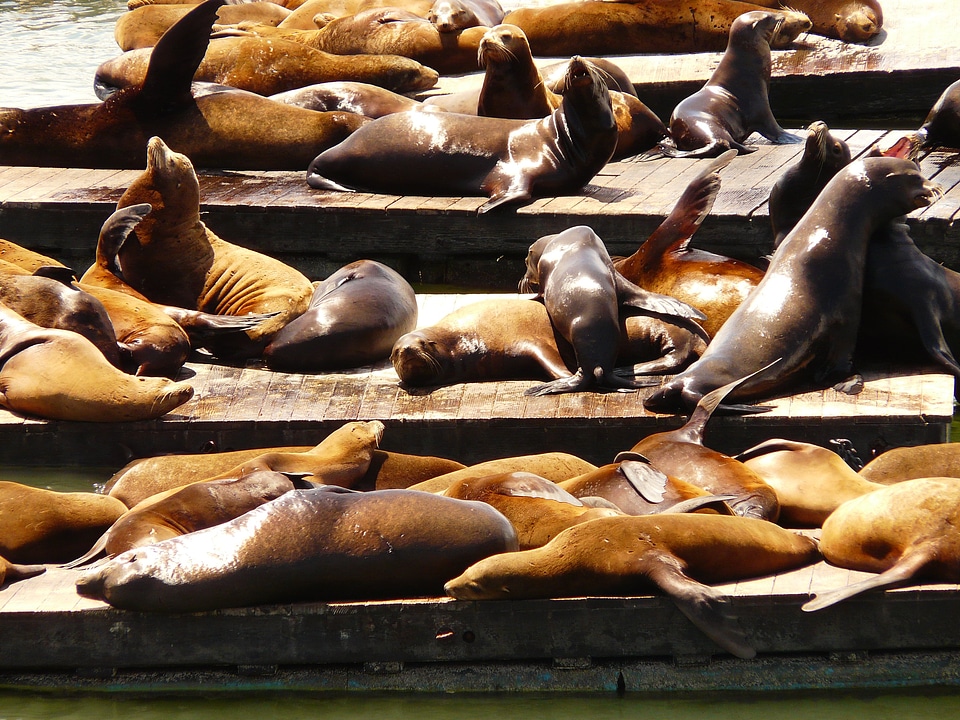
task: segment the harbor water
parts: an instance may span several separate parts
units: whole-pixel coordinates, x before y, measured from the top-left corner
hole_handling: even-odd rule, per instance
[[[0,720],[36,720],[45,719],[100,720],[135,717],[141,720],[295,719],[310,718],[365,720],[457,720],[495,715],[504,720],[537,717],[547,720],[618,720],[623,717],[650,720],[699,720],[787,718],[791,720],[838,720],[842,718],[880,720],[960,717],[960,688],[885,688],[787,693],[696,695],[692,696],[624,694],[464,694],[307,693],[272,690],[268,692],[243,690],[146,693],[128,691],[82,692],[55,687],[42,689],[0,689]],[[124,0],[0,0],[0,107],[34,107],[97,101],[92,88],[97,64],[120,53],[113,39],[113,22],[126,9]],[[49,468],[2,468],[0,478],[63,491],[97,489],[117,468],[87,469],[81,472]],[[4,234],[0,215],[0,238]]]

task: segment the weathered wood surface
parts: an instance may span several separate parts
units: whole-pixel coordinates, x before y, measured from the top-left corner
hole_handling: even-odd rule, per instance
[[[514,290],[524,270],[523,262],[529,245],[539,237],[583,223],[594,228],[614,255],[630,254],[660,223],[707,160],[636,157],[607,165],[582,192],[569,196],[539,199],[520,208],[501,208],[478,217],[476,212],[485,198],[395,196],[317,191],[307,187],[301,172],[201,172],[201,207],[204,221],[224,239],[275,256],[318,280],[361,256],[386,262],[415,283],[454,285],[479,290]],[[138,171],[0,167],[0,237],[31,247],[82,271],[92,263],[100,227]],[[766,208],[770,189],[785,169],[797,161],[803,145],[776,146],[758,137],[758,151],[738,157],[722,172],[722,185],[714,207],[693,239],[695,246],[751,261],[772,251],[772,235]],[[944,185],[945,198],[908,218],[917,244],[933,258],[952,267],[960,267],[960,227],[955,222],[960,204],[960,172],[957,152],[939,151],[926,154],[921,165],[926,174]],[[859,154],[877,141],[888,144],[901,133],[869,130],[836,131]]]
[[[684,417],[649,413],[641,402],[655,387],[629,392],[598,393],[588,392],[528,398],[522,392],[536,380],[457,384],[439,388],[403,390],[389,361],[352,371],[305,375],[270,371],[255,361],[243,367],[219,364],[206,357],[189,362],[180,377],[193,383],[196,396],[179,408],[155,421],[102,424],[34,420],[0,410],[0,462],[121,466],[129,458],[169,452],[198,452],[204,448],[230,449],[287,445],[313,445],[345,421],[382,419],[386,426],[383,449],[448,457],[467,463],[505,456],[551,451],[571,452],[597,464],[605,463],[646,435],[681,425]],[[873,451],[893,446],[947,441],[953,408],[953,377],[934,372],[866,370],[864,390],[858,396],[846,396],[834,390],[801,393],[764,403],[771,411],[746,417],[717,415],[708,426],[707,445],[734,454],[773,436],[825,444],[835,437],[849,438],[866,459]],[[421,328],[432,323],[455,308],[488,295],[419,295]]]

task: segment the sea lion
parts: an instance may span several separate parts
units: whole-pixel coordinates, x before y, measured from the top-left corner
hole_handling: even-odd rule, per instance
[[[102,422],[117,422],[158,418],[189,400],[193,395],[193,387],[185,382],[174,382],[165,378],[148,378],[129,375],[111,365],[89,340],[71,331],[42,328],[0,304],[0,405],[13,412],[50,419]]]
[[[680,102],[673,111],[668,126],[670,136],[660,143],[661,152],[670,157],[714,157],[732,148],[741,153],[753,152],[755,148],[742,144],[755,130],[772,142],[780,144],[802,141],[799,137],[783,129],[775,119],[769,103],[769,88],[771,69],[771,42],[784,23],[810,27],[809,19],[801,13],[785,10],[781,12],[752,11],[739,16],[730,27],[728,44],[718,65],[705,85],[695,93]]]
[[[614,90],[639,97],[633,82],[622,67],[608,58],[602,57],[586,57],[602,74],[610,90]],[[547,87],[554,92],[560,92],[565,63],[560,62],[541,66],[540,71]]]
[[[82,553],[127,510],[119,500],[91,492],[58,492],[7,481],[0,481],[0,557],[12,563],[53,563],[66,562]]]
[[[519,471],[478,477],[465,478],[450,485],[442,494],[448,497],[486,502],[504,514],[516,529],[519,549],[523,550],[543,546],[561,531],[573,525],[599,518],[620,515],[619,511],[607,508],[589,507],[555,483],[532,473]]]
[[[190,84],[209,41],[210,27],[223,0],[205,0],[166,32],[154,49],[144,83],[120,91],[101,103],[26,109],[0,108],[0,164],[11,165],[142,169],[144,148],[150,136],[161,135],[171,146],[193,158],[201,167],[261,169],[302,169],[320,150],[338,143],[367,120],[352,113],[318,113],[273,102],[255,94],[219,87],[192,94]]]
[[[705,508],[724,514],[733,514],[724,503],[733,496],[716,496],[701,488],[661,472],[639,453],[623,453],[617,462],[607,464],[576,477],[557,483],[561,488],[580,499],[601,497],[612,503],[626,515],[643,515],[667,512],[689,512]]]
[[[443,583],[483,557],[517,549],[516,533],[507,518],[486,503],[454,499],[410,490],[387,490],[364,493],[317,490],[294,490],[229,522],[121,554],[77,579],[78,593],[102,599],[119,608],[144,611],[187,612],[278,602],[417,597],[441,594]]]
[[[960,443],[933,443],[921,445],[891,448],[872,459],[858,472],[867,481],[882,484],[891,484],[923,477],[960,477]]]
[[[757,4],[777,9],[786,6],[803,13],[810,18],[812,25],[809,32],[853,43],[866,43],[881,32],[883,25],[883,12],[878,0],[792,0],[788,3],[783,3],[778,0],[754,0]]]
[[[422,102],[378,86],[360,82],[340,81],[313,84],[268,96],[274,101],[297,106],[316,111],[340,111],[353,112],[373,119],[392,113],[426,108]]]
[[[263,359],[271,369],[289,372],[308,372],[358,367],[371,364],[388,358],[397,339],[417,326],[418,307],[414,290],[405,278],[389,267],[373,260],[358,260],[343,267],[318,284],[304,313],[286,324],[264,349]]]
[[[601,239],[588,226],[576,226],[554,235],[544,236],[531,245],[526,260],[526,272],[520,283],[520,292],[536,292],[543,301],[553,327],[574,349],[577,366],[574,375],[528,389],[524,394],[539,395],[578,391],[593,388],[637,388],[650,384],[642,380],[627,380],[613,373],[619,342],[619,305],[628,305],[659,314],[689,319],[702,319],[702,313],[673,298],[643,290],[617,273]]]
[[[923,147],[933,147],[944,146],[954,148],[960,148],[960,80],[957,80],[946,88],[934,103],[917,133],[920,142]]]
[[[664,473],[701,488],[712,494],[733,496],[728,503],[735,514],[776,522],[780,512],[777,494],[760,476],[738,460],[704,446],[703,437],[706,425],[713,413],[727,395],[748,380],[750,376],[734,381],[703,396],[685,424],[678,429],[651,434],[634,445],[630,452],[639,453]]]
[[[560,452],[547,452],[538,454],[499,458],[474,464],[452,472],[437,476],[427,481],[410,486],[408,489],[434,493],[442,493],[454,483],[471,478],[479,478],[497,474],[516,472],[528,472],[557,483],[596,469],[594,465],[574,455]]]
[[[778,361],[776,365],[750,379],[731,393],[730,398],[754,399],[771,396],[810,382],[820,388],[851,376],[853,355],[860,315],[867,244],[877,229],[899,216],[932,203],[942,192],[937,185],[923,178],[916,164],[902,158],[878,158],[859,159],[842,169],[823,190],[809,211],[778,247],[762,280],[719,330],[700,359],[645,399],[645,408],[659,412],[692,407],[707,392]]]
[[[167,30],[193,8],[185,5],[152,4],[141,6],[118,16],[114,29],[114,37],[122,52],[139,48],[153,47]],[[245,2],[238,4],[227,4],[218,9],[216,23],[224,25],[230,25],[245,21],[277,25],[290,15],[291,11],[273,2]]]
[[[500,24],[488,30],[481,39],[478,52],[479,62],[484,71],[483,83],[478,91],[469,90],[449,95],[432,96],[424,101],[424,107],[436,107],[449,111],[491,117],[522,119],[541,118],[553,112],[561,103],[562,93],[550,89],[535,63],[523,31],[512,25]],[[611,160],[618,160],[651,149],[666,133],[666,128],[657,116],[633,94],[620,92],[608,85],[612,106],[618,129],[618,143]],[[607,81],[612,76],[592,58],[585,58]]]
[[[823,524],[820,546],[825,559],[831,564],[854,570],[879,573],[874,577],[833,590],[819,593],[801,607],[805,611],[819,610],[868,590],[890,588],[924,581],[960,583],[960,535],[957,528],[960,523],[960,479],[932,477],[908,480],[891,485],[848,501],[835,510]]]
[[[154,495],[140,502],[120,516],[84,555],[64,565],[69,568],[80,567],[103,555],[109,558],[131,549],[152,544],[229,521],[294,489],[309,489],[315,486],[296,475],[291,476],[270,470],[259,470],[236,477],[197,482]]]
[[[280,23],[279,27],[292,29],[315,30],[330,22],[334,18],[352,15],[370,9],[388,7],[397,7],[424,18],[428,16],[434,0],[305,0],[294,9],[290,16]]]
[[[60,277],[55,279],[47,274],[20,275],[8,273],[0,269],[0,303],[19,314],[25,319],[42,327],[73,331],[88,339],[104,356],[112,366],[123,369],[117,337],[110,316],[100,300],[73,283],[73,270],[53,266],[47,270],[58,270]],[[45,272],[42,267],[37,273]]]
[[[46,571],[45,565],[26,565],[13,563],[0,556],[0,587],[3,587],[11,583],[39,575]]]
[[[235,37],[215,37],[211,39],[192,77],[195,82],[220,84],[266,96],[318,83],[336,81],[364,82],[396,92],[415,92],[432,88],[438,80],[437,72],[412,59],[395,55],[370,54],[348,58],[285,39],[243,35]],[[101,63],[96,70],[94,86],[98,98],[106,99],[119,89],[137,85],[144,81],[154,51],[145,48],[130,51]]]
[[[308,168],[307,183],[316,189],[362,191],[411,195],[488,195],[491,199],[478,209],[482,214],[504,203],[524,202],[541,195],[574,192],[584,185],[607,163],[616,148],[618,133],[606,85],[595,69],[577,56],[568,61],[567,88],[560,107],[544,119],[527,121],[474,117],[451,113],[398,112],[369,122],[369,130],[354,133],[348,140],[318,155]],[[383,167],[404,167],[404,173],[384,173]]]
[[[615,269],[628,280],[643,288],[676,298],[695,308],[706,316],[699,324],[711,338],[763,277],[763,271],[745,262],[690,246],[692,237],[711,210],[720,186],[720,172],[737,153],[730,149],[707,165],[688,185],[670,213],[633,255],[613,261]]]
[[[738,1],[700,0],[693,4],[679,0],[660,0],[656,2],[609,2],[588,0],[519,8],[507,13],[502,22],[518,25],[527,35],[535,56],[567,56],[574,53],[605,55],[624,55],[638,53],[687,53],[721,51],[726,45],[730,28],[740,14],[750,11],[766,10],[762,5]],[[773,47],[780,49],[787,47],[810,26],[785,25],[773,40]]]
[[[427,19],[442,33],[451,33],[478,26],[487,27],[493,27],[501,23],[505,14],[504,9],[497,0],[434,0],[432,5],[427,15]]]
[[[881,488],[881,484],[869,482],[854,471],[836,452],[814,444],[783,439],[770,439],[733,456],[762,478],[776,493],[780,505],[779,524],[794,527],[820,527],[826,518],[843,502]]]
[[[215,356],[225,358],[256,357],[284,325],[307,309],[313,288],[309,280],[297,270],[273,258],[225,241],[204,225],[200,217],[199,181],[188,156],[173,151],[158,137],[152,137],[147,146],[147,168],[125,191],[118,202],[118,209],[146,202],[153,208],[119,249],[119,263],[125,282],[154,302],[216,314],[243,315],[273,315],[242,333],[233,333],[210,338],[205,344]]]
[[[701,583],[719,583],[776,573],[810,564],[819,557],[815,541],[761,520],[726,516],[691,514],[648,515],[601,518],[570,527],[541,548],[486,558],[445,584],[446,594],[461,600],[548,598],[648,593],[654,587],[664,592],[693,623],[729,653],[746,659],[756,654],[735,621],[724,609],[725,595]]]
[[[851,161],[851,152],[846,142],[832,134],[824,121],[816,121],[808,126],[804,150],[799,161],[784,171],[771,188],[769,199],[769,215],[774,235],[774,248],[778,246],[789,231],[797,224],[832,177]]]

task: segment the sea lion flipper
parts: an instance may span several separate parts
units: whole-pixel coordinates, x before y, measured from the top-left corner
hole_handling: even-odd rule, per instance
[[[97,266],[122,279],[122,274],[116,258],[123,244],[134,229],[152,209],[152,205],[148,203],[140,203],[115,210],[104,222],[99,233],[96,251],[96,262]]]
[[[70,267],[59,265],[45,265],[36,269],[33,273],[34,276],[55,280],[65,285],[71,286],[77,279],[75,271]]]
[[[690,440],[702,445],[703,433],[706,423],[728,394],[745,382],[770,368],[781,360],[779,359],[756,371],[713,390],[701,397],[688,421],[681,429]],[[765,412],[771,408],[765,408],[759,409],[754,406],[742,405],[723,405],[724,409],[752,413]]]
[[[700,320],[706,320],[706,315],[684,302],[670,296],[645,290],[624,277],[618,272],[614,272],[618,300],[621,305],[626,305],[665,315]]]
[[[739,658],[752,659],[757,652],[746,642],[746,637],[735,615],[728,611],[728,598],[720,592],[689,577],[680,569],[678,559],[670,553],[661,552],[660,557],[651,557],[651,553],[645,553],[643,557],[649,579],[671,598],[681,612],[705,634],[726,651]]]
[[[672,514],[693,512],[699,509],[708,507],[712,507],[722,514],[731,515],[736,514],[727,503],[732,500],[736,500],[737,496],[731,495],[707,495],[705,496],[695,497],[678,503],[664,510],[664,512]]]
[[[529,190],[516,190],[516,191],[502,194],[498,192],[492,195],[491,198],[478,209],[478,214],[483,214],[503,204],[518,202],[524,202],[533,198]]]
[[[617,470],[628,480],[630,485],[642,498],[651,503],[659,503],[663,501],[668,479],[665,474],[646,461],[632,459],[621,461]]]
[[[801,606],[801,611],[810,612],[822,609],[869,590],[890,588],[908,583],[928,564],[936,558],[936,548],[929,543],[917,548],[912,552],[904,556],[891,567],[885,571],[860,582],[821,593],[816,593],[813,599]]]
[[[212,27],[217,18],[217,11],[225,4],[224,0],[206,0],[185,15],[163,34],[153,49],[138,100],[142,111],[145,105],[153,112],[164,112],[191,101],[191,87],[194,77],[208,47]]]
[[[88,563],[97,557],[105,551],[107,542],[109,538],[110,529],[103,533],[90,550],[82,556],[70,562],[60,565],[61,568],[71,569],[79,567]]]
[[[47,568],[43,565],[26,565],[11,563],[0,558],[0,586],[13,582],[30,578],[44,573]]]

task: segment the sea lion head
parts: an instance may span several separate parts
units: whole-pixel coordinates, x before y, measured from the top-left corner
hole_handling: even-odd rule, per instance
[[[442,33],[453,33],[471,27],[479,26],[480,22],[475,13],[457,0],[436,0],[431,7],[426,18]]]
[[[487,31],[480,40],[478,51],[478,61],[481,68],[487,68],[488,64],[499,65],[508,65],[515,64],[525,56],[532,56],[528,40],[522,29],[514,25],[506,24],[500,24]]]
[[[402,383],[413,386],[423,386],[438,385],[450,381],[455,370],[450,353],[446,345],[430,337],[429,333],[423,330],[418,330],[403,335],[396,341],[391,354],[391,361]]]
[[[851,160],[851,154],[848,145],[842,140],[832,135],[827,124],[822,121],[816,121],[807,128],[807,135],[803,160],[814,162],[818,167],[839,168],[847,165]]]
[[[941,186],[925,178],[916,162],[898,157],[866,157],[853,162],[840,171],[831,183],[842,183],[848,186],[856,186],[871,193],[871,205],[880,209],[878,215],[880,219],[889,220],[930,205],[942,196],[944,192]]]
[[[839,36],[847,42],[866,42],[880,32],[883,21],[882,12],[879,7],[872,7],[858,0],[854,0],[841,8],[836,14],[836,26]]]
[[[747,48],[754,48],[765,45],[769,48],[781,49],[787,47],[801,34],[812,29],[812,22],[804,13],[785,9],[780,11],[753,11],[742,14],[732,23],[729,33],[729,45]]]
[[[525,274],[519,282],[518,288],[520,293],[535,293],[540,294],[542,290],[540,282],[540,273],[539,264],[545,248],[556,235],[549,235],[539,239],[530,246],[525,260],[526,270]]]

